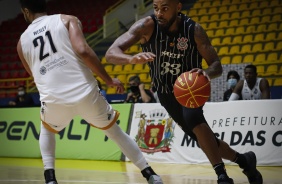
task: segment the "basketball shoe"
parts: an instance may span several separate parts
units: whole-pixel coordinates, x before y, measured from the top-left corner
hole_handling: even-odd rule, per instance
[[[217,182],[219,184],[234,184],[233,179],[228,177],[229,176],[223,174],[219,176]]]
[[[243,154],[245,156],[247,163],[247,165],[242,172],[246,175],[250,184],[261,184],[263,183],[263,179],[261,174],[256,168],[257,163],[256,156],[254,152],[251,151]]]
[[[141,172],[143,176],[144,177],[146,178],[149,184],[163,184],[161,177],[156,174],[151,167],[146,167],[148,168],[143,169]]]
[[[58,184],[55,176],[55,172],[54,169],[47,169],[49,170],[45,170],[44,173],[45,180],[45,184]]]

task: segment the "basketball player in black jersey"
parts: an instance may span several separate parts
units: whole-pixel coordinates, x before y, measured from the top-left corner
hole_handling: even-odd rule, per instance
[[[191,70],[212,79],[222,74],[222,67],[217,54],[210,42],[206,33],[200,25],[181,13],[182,3],[178,0],[153,0],[154,15],[148,16],[139,20],[133,24],[129,30],[118,38],[115,41],[106,53],[106,58],[108,62],[116,64],[126,64],[130,63],[134,64],[141,63],[139,64],[148,63],[150,70],[150,75],[156,88],[161,105],[167,110],[170,115],[188,135],[197,141],[211,163],[218,177],[218,183],[223,184],[233,183],[232,179],[228,177],[222,158],[227,159],[236,163],[241,167],[247,176],[250,183],[262,183],[262,176],[256,168],[256,157],[254,153],[250,152],[243,154],[238,153],[232,149],[228,144],[221,140],[217,139],[204,118],[202,107],[194,109],[185,108],[178,103],[173,94],[173,85],[177,77],[182,73]],[[139,42],[141,45],[143,52],[133,55],[126,55],[124,52],[131,46]],[[201,69],[202,58],[205,59],[209,67],[205,70]]]

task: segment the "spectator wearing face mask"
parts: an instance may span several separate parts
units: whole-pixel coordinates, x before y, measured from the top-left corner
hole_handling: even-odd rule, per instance
[[[139,76],[133,76],[129,78],[129,81],[130,91],[127,95],[127,99],[126,97],[125,103],[154,103],[156,102],[151,91],[149,89],[145,89],[145,87],[144,83],[141,83]]]
[[[9,101],[9,106],[23,107],[27,107],[34,106],[34,103],[32,98],[27,92],[26,94],[26,90],[24,86],[19,86],[18,89],[18,94],[15,100],[13,101]]]
[[[228,101],[236,85],[240,79],[240,77],[238,73],[236,72],[238,71],[232,70],[228,72],[227,77],[227,89],[224,93],[223,101]],[[241,100],[241,97],[240,98]]]

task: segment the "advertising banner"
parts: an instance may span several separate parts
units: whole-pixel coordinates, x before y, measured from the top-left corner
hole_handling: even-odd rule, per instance
[[[0,109],[0,157],[29,157],[40,158],[39,142],[40,124],[40,108],[37,107],[33,108],[6,108]],[[60,133],[56,135],[56,158],[75,159],[113,160],[120,160],[122,154],[118,146],[112,141],[107,138],[101,130],[96,129],[92,127],[85,121],[78,116],[76,116],[65,129],[63,129]],[[124,131],[127,131],[129,118],[130,116],[131,104],[113,104],[113,107],[120,112],[120,116],[117,122]]]
[[[243,153],[249,151],[253,151],[257,154],[258,165],[282,165],[282,100],[258,100],[254,101],[241,101],[210,103],[206,103],[203,109],[206,120],[218,138],[223,140],[238,152]],[[209,163],[208,159],[199,147],[199,145],[183,132],[180,128],[169,116],[163,107],[159,104],[135,104],[131,124],[130,136],[135,140],[149,162],[184,163],[188,164],[203,163]],[[230,163],[228,160],[224,162]]]

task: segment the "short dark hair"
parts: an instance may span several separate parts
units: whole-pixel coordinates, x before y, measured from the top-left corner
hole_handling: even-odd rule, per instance
[[[46,2],[45,0],[20,0],[21,8],[26,8],[32,12],[33,13],[41,13],[46,12],[47,7]]]
[[[233,70],[230,70],[227,75],[227,81],[232,74],[237,80],[238,82],[240,79],[240,77],[237,71]]]
[[[255,65],[249,64],[251,65],[247,65],[245,68],[245,69],[249,68],[253,70],[255,73],[256,75],[257,73],[257,69]]]
[[[134,76],[132,76],[129,78],[129,82],[132,81],[137,82],[135,83],[140,83],[140,79],[138,75]]]

